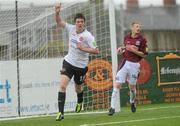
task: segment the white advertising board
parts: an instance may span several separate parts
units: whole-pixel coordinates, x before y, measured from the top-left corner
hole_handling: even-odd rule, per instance
[[[19,64],[20,68],[20,75],[19,73],[20,79],[20,112],[22,116],[27,115],[47,114],[54,113],[58,112],[58,95],[60,80],[60,72],[59,72],[62,66],[62,63],[63,59],[56,58],[58,59],[50,59],[28,60],[20,60]],[[17,116],[18,116],[17,111],[17,106],[18,102],[17,95],[17,75],[16,62],[10,61],[9,63],[5,62],[0,62],[1,69],[0,76],[0,100],[3,99],[8,98],[6,94],[7,90],[6,88],[5,89],[6,79],[11,84],[11,88],[9,89],[9,94],[11,98],[11,102],[9,104],[8,102],[4,103],[0,103],[0,117]],[[65,111],[74,111],[76,103],[76,94],[74,88],[74,83],[75,82],[71,81],[68,86],[66,92],[66,96]],[[8,107],[10,107],[7,109],[11,109],[11,111],[6,109],[4,109]]]
[[[17,65],[16,61],[0,61],[0,118],[3,117],[19,116],[18,115],[17,108],[18,104],[17,92]]]
[[[20,73],[21,79],[20,77],[21,87],[21,114],[24,115],[45,114],[58,112],[58,102],[57,104],[58,99],[58,95],[60,80],[60,70],[62,66],[62,63],[63,59],[48,59],[34,60],[30,60],[20,61]],[[76,96],[73,83],[68,84],[66,99],[65,111],[70,111],[74,110],[76,101]]]

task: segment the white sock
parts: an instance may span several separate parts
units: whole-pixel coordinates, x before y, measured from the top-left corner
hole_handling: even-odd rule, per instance
[[[130,91],[130,103],[134,103],[135,102],[136,94],[136,90],[132,91],[131,89]]]
[[[115,109],[115,103],[116,105],[118,91],[120,89],[114,88],[113,89],[113,90],[111,98],[111,108]]]

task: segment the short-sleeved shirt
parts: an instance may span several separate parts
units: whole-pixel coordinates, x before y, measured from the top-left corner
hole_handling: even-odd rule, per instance
[[[146,40],[142,35],[138,34],[137,37],[133,38],[131,37],[131,33],[130,33],[126,35],[124,39],[124,46],[129,45],[135,45],[138,49],[138,51],[140,51],[144,53],[145,54],[149,53],[147,51],[147,42]],[[134,53],[127,50],[125,50],[124,54],[123,52],[123,57],[127,60],[133,62],[138,62],[143,58],[139,56]]]
[[[68,53],[64,58],[67,62],[76,67],[83,68],[85,68],[87,65],[89,61],[89,53],[82,51],[77,48],[77,42],[80,42],[83,47],[91,48],[95,48],[97,47],[96,44],[94,36],[88,31],[85,29],[83,32],[79,33],[76,32],[76,27],[77,26],[66,23],[66,26],[65,27],[69,33],[69,48]]]

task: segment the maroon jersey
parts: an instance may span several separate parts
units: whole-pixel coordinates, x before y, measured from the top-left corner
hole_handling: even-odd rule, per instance
[[[124,46],[129,45],[135,45],[138,49],[138,51],[140,51],[144,53],[145,54],[147,54],[147,42],[146,40],[142,35],[138,34],[137,37],[133,38],[131,37],[131,33],[129,33],[129,34],[125,36],[124,41]],[[143,58],[139,56],[134,53],[129,51],[125,49],[125,53],[124,51],[123,56],[126,60],[133,62],[138,62]]]

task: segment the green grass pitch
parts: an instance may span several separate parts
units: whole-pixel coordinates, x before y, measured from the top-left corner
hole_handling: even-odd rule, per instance
[[[55,121],[55,115],[53,116],[41,117],[37,117],[21,119],[9,120],[4,120],[4,121],[0,119],[0,126],[180,126],[180,102],[177,103],[161,104],[145,105],[137,106],[137,112],[135,113],[131,113],[130,108],[131,107],[123,107],[121,111],[122,112],[116,113],[112,116],[108,116],[107,112],[96,114],[98,113],[88,114],[65,114],[65,119],[60,122]]]

